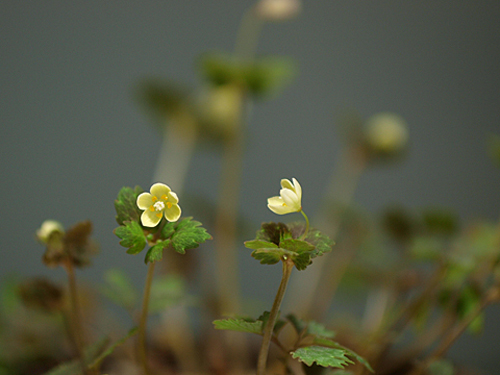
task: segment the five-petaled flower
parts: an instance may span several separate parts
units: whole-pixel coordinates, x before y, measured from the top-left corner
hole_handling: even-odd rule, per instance
[[[178,197],[167,185],[160,183],[154,183],[150,189],[150,193],[141,193],[137,198],[137,206],[144,211],[141,216],[141,221],[144,227],[155,227],[160,221],[163,215],[170,222],[174,222],[178,220],[181,214],[181,210],[178,204]]]
[[[268,208],[272,211],[277,214],[282,215],[295,212],[301,212],[302,208],[301,204],[302,190],[300,185],[298,181],[293,177],[293,185],[290,180],[286,179],[281,179],[281,185],[280,196],[272,197],[268,199]]]

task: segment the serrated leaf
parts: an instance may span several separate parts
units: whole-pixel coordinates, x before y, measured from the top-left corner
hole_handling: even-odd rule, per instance
[[[107,297],[117,304],[129,310],[133,308],[137,302],[138,294],[130,278],[123,270],[117,269],[111,269],[105,272],[104,277],[106,284],[101,290]]]
[[[124,187],[119,191],[118,196],[114,203],[116,212],[116,220],[119,225],[124,225],[124,221],[137,221],[138,223],[141,214],[141,210],[137,206],[136,201],[139,194],[143,192],[143,189],[137,186],[133,189],[129,187]]]
[[[314,246],[315,248],[311,253],[311,258],[316,258],[314,257],[320,256],[326,253],[331,251],[333,246],[336,243],[327,236],[323,234],[318,230],[311,228],[308,233],[304,240]]]
[[[307,346],[309,347],[299,348],[295,352],[291,352],[292,357],[299,360],[309,366],[312,366],[315,362],[319,365],[325,367],[343,368],[354,363],[346,356],[346,352],[345,350],[333,348],[316,346]]]
[[[229,319],[216,320],[213,322],[215,329],[224,330],[229,330],[233,331],[253,333],[255,334],[262,335],[263,322],[259,320],[253,322],[245,321],[244,319],[236,318],[227,318]]]
[[[250,249],[256,250],[268,248],[278,248],[278,245],[274,244],[274,243],[262,240],[252,240],[250,241],[245,241],[244,243],[245,247],[249,248]]]
[[[164,250],[170,246],[171,242],[171,240],[167,239],[169,240],[162,241],[158,241],[154,246],[149,249],[147,253],[145,258],[145,262],[146,264],[152,262],[154,262],[162,260],[163,254],[163,250]]]
[[[370,372],[374,373],[373,369],[366,359],[350,349],[328,338],[322,337],[314,337],[314,344],[335,349],[339,349],[344,351],[348,356],[353,358],[367,368]]]
[[[266,264],[270,265],[278,263],[282,258],[286,254],[290,252],[280,248],[264,248],[262,249],[256,250],[251,253],[251,256],[260,261],[261,264]]]
[[[170,239],[173,234],[175,233],[175,229],[177,225],[177,223],[175,222],[169,222],[167,221],[164,226],[161,233],[161,238],[165,240],[168,239]]]
[[[189,217],[181,220],[178,224],[175,229],[175,233],[171,237],[174,250],[181,254],[184,254],[186,250],[198,247],[202,243],[212,238],[210,234],[208,234],[205,228],[201,227],[201,223],[191,219],[193,218]]]
[[[127,248],[128,248],[127,253],[132,254],[137,254],[142,251],[145,247],[147,242],[142,227],[135,221],[124,222],[124,225],[119,227],[114,230],[115,235],[122,239],[119,244]]]

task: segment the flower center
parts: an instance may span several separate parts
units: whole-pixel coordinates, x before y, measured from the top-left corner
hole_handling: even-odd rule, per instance
[[[156,201],[158,202],[154,203],[153,207],[154,207],[156,211],[163,211],[165,208],[165,203],[161,201]]]

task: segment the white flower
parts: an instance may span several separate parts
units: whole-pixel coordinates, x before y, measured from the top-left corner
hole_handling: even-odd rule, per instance
[[[154,183],[150,189],[150,193],[141,193],[137,198],[137,206],[144,211],[141,216],[141,222],[146,227],[155,227],[160,221],[163,215],[170,222],[174,222],[178,220],[181,214],[181,210],[178,204],[178,197],[167,185],[160,183]]]
[[[370,117],[367,121],[365,128],[367,142],[374,150],[382,152],[396,152],[402,150],[407,144],[409,136],[408,127],[404,119],[400,116],[396,114],[388,112],[383,112]]]
[[[292,18],[296,16],[300,12],[301,8],[301,4],[300,0],[261,0],[257,3],[256,8],[257,14],[262,18],[269,21],[280,21]]]
[[[63,234],[64,234],[64,229],[61,223],[57,221],[53,220],[47,220],[42,223],[42,224],[40,228],[36,231],[36,236],[39,241],[43,243],[47,244],[51,236],[56,233]]]
[[[277,214],[282,215],[295,212],[300,212],[302,209],[301,204],[302,190],[300,185],[298,181],[293,177],[293,184],[287,179],[281,179],[281,185],[280,196],[272,197],[268,199],[268,208],[272,211]]]

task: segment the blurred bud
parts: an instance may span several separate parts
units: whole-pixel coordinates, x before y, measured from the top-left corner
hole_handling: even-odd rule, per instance
[[[407,144],[409,136],[408,126],[403,118],[396,114],[388,112],[384,112],[371,116],[366,122],[364,130],[367,144],[375,153],[389,154],[396,153],[403,150]]]
[[[241,115],[242,107],[242,91],[237,85],[227,84],[225,85],[211,87],[203,96],[200,102],[201,114],[204,121],[211,129],[210,130],[223,136],[230,136],[234,133],[236,124],[237,124]]]
[[[36,236],[39,241],[45,244],[48,244],[51,237],[56,234],[60,236],[64,234],[64,229],[61,223],[57,221],[53,220],[47,220],[42,223],[40,228],[36,232]]]
[[[415,231],[414,221],[410,214],[402,207],[391,207],[385,211],[383,215],[382,222],[384,228],[388,233],[393,238],[399,241],[404,242],[409,241],[413,235]]]
[[[260,0],[256,5],[256,11],[258,16],[265,20],[270,21],[281,21],[285,20],[290,19],[298,15],[301,9],[301,4],[300,0]]]
[[[27,307],[39,309],[48,312],[53,312],[61,310],[63,306],[63,292],[61,288],[45,278],[35,278],[26,281],[19,286],[19,293],[23,302]]]

